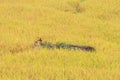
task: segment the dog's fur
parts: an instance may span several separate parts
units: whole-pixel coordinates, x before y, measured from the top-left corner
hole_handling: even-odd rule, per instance
[[[38,40],[34,42],[34,47],[38,47],[39,46],[49,48],[49,49],[54,48],[61,49],[59,48],[68,49],[80,50],[89,51],[95,51],[95,49],[93,47],[89,46],[82,46],[69,44],[61,43],[53,44],[49,42],[42,42],[42,39],[40,37]]]
[[[88,46],[81,46],[69,44],[61,43],[57,44],[56,43],[56,47],[60,49],[61,48],[66,48],[70,49],[79,50],[80,49],[81,50],[90,51],[94,51],[96,50],[92,47]]]
[[[38,47],[38,46],[50,48],[53,48],[55,45],[49,42],[42,42],[42,39],[40,37],[38,40],[34,42],[34,47]]]
[[[38,40],[34,42],[34,47],[36,47],[42,45],[42,39],[41,38],[39,39]]]

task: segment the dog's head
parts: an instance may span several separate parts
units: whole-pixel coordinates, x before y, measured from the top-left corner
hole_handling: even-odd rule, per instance
[[[36,41],[38,41],[42,43],[42,39],[40,38]]]
[[[42,39],[40,37],[38,40],[34,42],[34,46],[38,46],[42,45]]]

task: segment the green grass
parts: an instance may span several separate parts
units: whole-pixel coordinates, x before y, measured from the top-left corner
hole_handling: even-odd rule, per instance
[[[46,0],[19,0],[21,1],[13,0],[1,0],[0,3],[0,80],[120,80],[120,36],[120,0]],[[58,49],[34,48],[30,48],[35,43],[33,42],[40,37],[45,41],[56,43],[62,42],[70,44],[85,45],[93,46],[96,50],[96,52],[90,52],[78,51],[63,49]],[[10,52],[13,51],[14,53]]]

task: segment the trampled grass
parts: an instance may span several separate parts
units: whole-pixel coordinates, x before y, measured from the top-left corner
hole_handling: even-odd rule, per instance
[[[0,80],[120,80],[120,40],[120,0],[46,0],[17,0],[0,0]],[[54,43],[61,42],[72,44],[93,46],[96,50],[96,52],[88,52],[75,50],[59,49],[54,49],[38,48],[40,47],[34,48],[29,47],[35,43],[33,42],[40,37],[45,41]]]

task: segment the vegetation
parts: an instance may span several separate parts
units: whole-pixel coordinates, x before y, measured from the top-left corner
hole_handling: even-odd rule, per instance
[[[120,72],[119,74],[120,68],[120,0],[0,0],[0,80],[120,80]],[[83,45],[89,45],[95,47],[96,52],[88,52],[75,50],[59,49],[35,48],[31,48],[35,40],[40,37],[46,41],[56,43],[63,42],[72,44]]]

